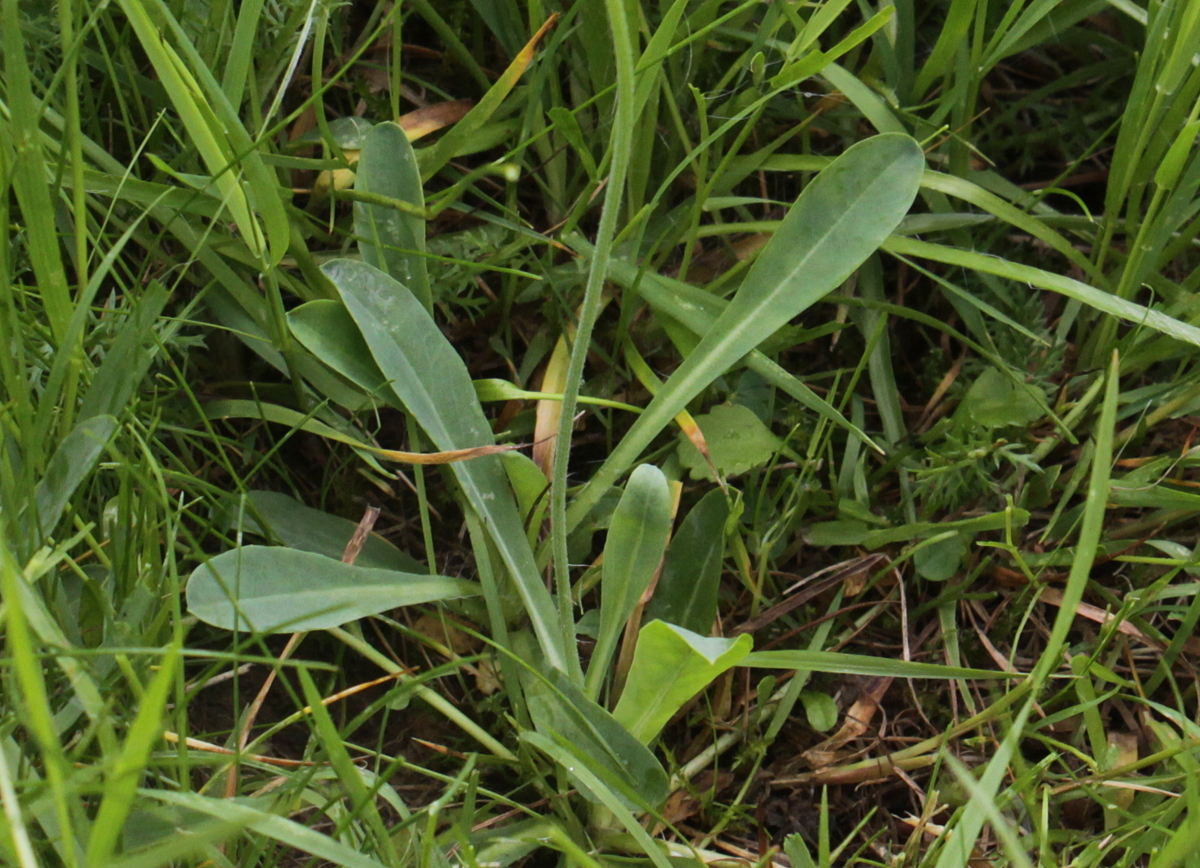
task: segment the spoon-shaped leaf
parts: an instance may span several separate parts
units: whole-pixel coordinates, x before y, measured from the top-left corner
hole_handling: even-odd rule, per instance
[[[466,366],[419,300],[400,283],[368,263],[349,260],[334,260],[323,267],[361,333],[369,352],[402,406],[412,414],[439,450],[446,451],[495,444]],[[547,661],[555,668],[578,676],[579,662],[574,649],[567,647],[554,604],[539,574],[506,474],[497,456],[489,455],[450,465],[464,495],[493,540],[525,608]],[[341,372],[335,359],[322,359]]]
[[[380,205],[359,201],[354,203],[354,228],[363,260],[385,271],[409,288],[427,309],[432,305],[431,290],[425,261],[425,223],[419,215]],[[396,123],[384,123],[376,126],[366,135],[357,167],[355,186],[358,190],[408,202],[419,208],[424,207],[423,188],[415,154],[405,132]]]
[[[586,684],[589,697],[596,698],[599,694],[617,639],[652,579],[665,551],[672,520],[672,498],[665,475],[656,466],[645,464],[634,470],[611,520],[605,547],[602,569],[600,623],[596,646],[589,664]]]
[[[567,526],[574,527],[678,412],[709,384],[788,321],[842,283],[888,237],[908,211],[917,192],[924,168],[923,152],[912,138],[896,132],[873,137],[853,146],[821,172],[802,193],[746,277],[741,288],[692,353],[682,363],[571,506]]]
[[[324,630],[397,607],[479,594],[480,586],[464,580],[351,565],[319,554],[282,547],[246,546],[219,554],[193,572],[187,584],[188,611],[203,621],[223,629],[263,632]]]

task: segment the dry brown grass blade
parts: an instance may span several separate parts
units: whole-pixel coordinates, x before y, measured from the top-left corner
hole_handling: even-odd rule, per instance
[[[1162,643],[1146,634],[1130,622],[1122,620],[1115,625],[1118,631],[1158,651],[1162,652],[1166,650]],[[1115,615],[1088,603],[1080,603],[1076,609],[1077,615],[1102,625],[1108,625],[1116,621]],[[1047,588],[1042,591],[1040,599],[1050,605],[1061,606],[1063,598],[1062,592],[1054,588]],[[1184,650],[1191,655],[1200,655],[1200,637],[1190,637],[1184,643]]]
[[[888,756],[857,762],[851,765],[831,767],[791,776],[778,778],[773,781],[771,786],[856,784],[886,779],[895,775],[898,770],[910,771],[926,768],[936,763],[938,758],[936,754],[929,754],[912,757],[896,758]]]
[[[423,465],[438,465],[454,463],[488,455],[494,455],[520,448],[519,444],[496,444],[432,453],[417,453],[378,448],[372,448],[372,452],[380,457],[396,462]]]
[[[878,552],[827,567],[791,585],[785,592],[791,595],[735,629],[732,635],[754,632],[768,625],[789,612],[801,606],[830,589],[839,585],[855,582],[858,577],[868,575],[873,569],[887,560],[887,556]]]
[[[725,483],[712,460],[704,434],[690,413],[684,410],[675,417],[676,422],[684,434],[701,455],[708,466],[714,481],[724,489]]]
[[[410,142],[457,122],[462,119],[473,106],[472,101],[464,99],[441,102],[419,108],[400,116],[397,123],[405,133]]]
[[[531,457],[547,478],[551,479],[555,453],[556,437],[561,419],[562,401],[546,399],[537,401],[535,416],[534,443]],[[560,394],[564,391],[569,362],[569,347],[565,336],[560,336],[544,370],[538,392]]]
[[[803,759],[816,769],[828,767],[842,758],[838,751],[849,742],[866,734],[875,715],[879,708],[879,703],[894,679],[890,677],[873,677],[868,679],[859,696],[845,715],[843,724],[835,734],[802,754]]]
[[[397,121],[410,143],[459,121],[474,107],[470,100],[453,100],[426,106],[400,116]],[[317,177],[310,192],[319,197],[324,197],[332,189],[337,191],[346,190],[354,184],[356,173],[353,168],[341,168],[332,170],[324,170]],[[342,153],[351,166],[356,165],[361,153],[361,149],[343,149]]]
[[[256,754],[244,754],[222,746],[190,737],[186,737],[183,741],[189,749],[228,756],[238,755],[241,761],[253,761],[283,767],[290,768],[310,766],[314,764],[310,761],[285,759]],[[165,731],[162,738],[169,743],[178,744],[180,739],[177,733],[170,731]]]

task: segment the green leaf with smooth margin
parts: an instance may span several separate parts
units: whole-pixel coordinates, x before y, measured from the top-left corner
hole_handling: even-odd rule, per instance
[[[650,836],[617,793],[609,785],[611,778],[603,768],[594,768],[584,760],[575,746],[560,737],[553,739],[536,732],[521,733],[521,739],[545,753],[565,768],[572,769],[577,780],[586,790],[596,796],[598,802],[608,808],[627,830],[656,868],[677,868],[669,858],[661,841]]]
[[[709,632],[714,622],[718,606],[718,590],[725,545],[724,527],[729,511],[728,502],[724,492],[714,488],[694,506],[680,525],[671,542],[654,595],[646,608],[646,620],[658,619],[702,635]]]
[[[316,553],[339,560],[358,526],[356,522],[309,507],[283,493],[255,489],[246,495],[252,506],[240,514],[246,530],[267,537],[275,537],[287,547]],[[370,533],[354,563],[358,566],[419,574],[427,571],[424,566],[376,533]],[[227,527],[238,531],[239,509],[235,502],[228,507]],[[264,520],[267,526],[262,528],[257,518]]]
[[[586,683],[589,696],[598,696],[618,638],[662,560],[670,532],[672,499],[666,477],[657,467],[645,463],[633,471],[611,520],[606,541],[602,566],[600,622],[596,646],[589,664]]]
[[[428,310],[432,304],[432,294],[424,254],[426,233],[424,220],[419,215],[356,200],[353,207],[355,233],[358,237],[358,247],[364,261],[381,269],[409,288]],[[410,203],[420,210],[424,208],[423,186],[414,151],[405,133],[397,124],[389,122],[377,125],[366,135],[356,169],[355,189]]]
[[[872,137],[849,148],[807,186],[746,277],[738,293],[638,419],[570,507],[567,526],[575,527],[648,445],[695,396],[780,327],[841,284],[883,242],[905,216],[915,197],[924,168],[924,155],[915,141],[906,135],[894,133]]]
[[[331,628],[397,607],[477,595],[481,590],[477,584],[460,579],[355,566],[318,554],[283,547],[246,546],[219,554],[191,573],[186,587],[189,612],[208,624],[224,629],[263,633],[308,631]]]
[[[653,753],[615,718],[557,670],[546,670],[544,679],[527,672],[522,678],[530,715],[538,732],[547,737],[569,743],[573,752],[600,776],[631,810],[643,810],[657,807],[668,796],[668,777]],[[600,799],[584,786],[580,789],[592,802]],[[581,783],[568,765],[567,771],[577,785]]]
[[[1024,674],[947,666],[835,652],[796,650],[753,652],[742,661],[742,665],[752,668],[758,668],[813,671],[830,673],[905,678],[922,678],[943,679],[958,678],[991,679],[1022,678]]]
[[[610,259],[608,278],[626,289],[635,289],[655,311],[679,322],[690,332],[699,337],[709,332],[728,302],[705,290],[665,276],[642,271],[632,264]],[[852,434],[873,449],[883,452],[866,433],[846,419],[842,413],[792,374],[758,350],[754,350],[745,357],[745,365],[805,407]],[[569,240],[570,247],[582,256],[589,257],[595,248],[576,236]]]
[[[61,442],[48,462],[43,477],[36,486],[35,497],[39,526],[42,533],[48,535],[52,532],[64,513],[74,492],[93,470],[105,447],[117,429],[118,421],[111,415],[97,415],[79,422]]]
[[[680,431],[677,455],[693,480],[706,480],[711,478],[711,467],[715,467],[723,479],[743,474],[754,468],[764,466],[784,444],[755,413],[746,405],[725,403],[714,406],[709,412],[693,417],[706,441],[709,453],[707,461],[700,453],[688,436]]]
[[[475,393],[468,369],[418,299],[395,280],[370,264],[351,260],[334,260],[323,267],[360,331],[376,363],[400,402],[415,418],[440,451],[494,444],[494,438]],[[450,469],[495,544],[517,590],[549,664],[565,672],[579,673],[576,649],[564,647],[557,611],[539,572],[502,465],[496,456],[486,456],[450,465]]]
[[[805,690],[799,694],[799,698],[803,705],[809,725],[817,732],[825,732],[831,729],[836,725],[838,718],[838,710],[835,701],[827,694],[822,692]]]
[[[331,299],[319,299],[300,305],[287,314],[289,328],[298,341],[317,358],[369,395],[379,396],[387,390],[387,382],[371,354],[357,326],[343,304]]]
[[[655,738],[670,719],[683,705],[725,671],[744,662],[751,651],[754,641],[748,633],[735,638],[707,637],[655,619],[640,630],[632,664],[623,692],[612,715],[638,739],[647,744]]]

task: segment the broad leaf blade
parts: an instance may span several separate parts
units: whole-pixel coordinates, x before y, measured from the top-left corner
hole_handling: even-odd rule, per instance
[[[566,768],[574,768],[574,777],[581,790],[594,796],[596,802],[605,806],[626,829],[631,837],[656,868],[673,868],[679,863],[673,863],[664,851],[659,840],[651,837],[628,807],[621,795],[613,789],[612,771],[587,763],[578,748],[561,736],[551,738],[536,732],[524,732],[521,737],[523,741],[537,748]]]
[[[47,464],[44,476],[38,484],[35,493],[38,523],[42,534],[50,535],[61,518],[78,486],[91,474],[105,447],[116,431],[118,424],[113,416],[97,415],[79,422],[62,441]]]
[[[625,688],[612,715],[642,742],[648,743],[655,738],[670,719],[684,704],[726,670],[741,663],[751,651],[753,640],[747,633],[735,638],[706,638],[690,631],[655,620],[642,628]]]
[[[635,289],[657,313],[677,321],[698,338],[708,333],[728,302],[709,292],[687,283],[654,273],[645,273],[634,264],[612,259],[609,266],[609,279],[627,289]],[[810,410],[847,431],[872,448],[881,451],[877,445],[859,428],[846,419],[842,413],[798,379],[756,349],[745,358],[746,365],[776,387]],[[576,236],[568,243],[586,259],[592,255],[594,247]],[[686,348],[689,353],[696,346],[694,341]],[[679,346],[678,338],[672,334],[672,340]],[[670,334],[672,330],[668,322],[664,324]]]
[[[188,611],[204,622],[223,629],[268,633],[326,629],[397,607],[479,594],[479,586],[464,580],[349,565],[318,554],[282,547],[244,546],[216,556],[193,572],[187,584]]]
[[[357,528],[356,522],[306,506],[285,494],[263,490],[254,490],[246,495],[252,506],[240,514],[235,502],[228,507],[227,526],[237,530],[240,517],[246,530],[267,537],[275,537],[287,547],[315,553],[339,560]],[[417,574],[425,572],[424,566],[376,533],[370,533],[354,563],[360,566]],[[264,528],[258,519],[267,523]]]
[[[713,489],[692,508],[672,539],[654,595],[646,609],[646,620],[659,619],[702,635],[708,634],[715,620],[718,604],[718,589],[725,544],[724,526],[729,513],[726,495],[718,489]]]
[[[368,395],[378,397],[388,394],[386,380],[376,364],[356,325],[343,304],[331,299],[319,299],[301,305],[287,313],[288,325],[295,338],[320,361],[350,381]]]
[[[337,259],[323,266],[357,325],[377,365],[403,407],[411,413],[441,451],[494,444],[494,440],[465,365],[418,299],[401,284],[368,263]],[[554,605],[540,575],[502,465],[495,455],[450,465],[459,485],[491,536],[521,598],[549,664],[563,671],[578,673],[578,659],[565,644]]]
[[[611,520],[605,547],[602,567],[600,624],[596,647],[589,665],[587,686],[590,697],[598,697],[617,639],[657,570],[666,546],[671,524],[672,498],[665,476],[656,466],[646,464],[634,470]]]
[[[409,288],[427,309],[431,307],[432,299],[425,257],[425,223],[419,215],[360,201],[354,203],[354,229],[363,260],[386,272]],[[423,188],[415,154],[405,132],[396,123],[382,123],[372,129],[365,138],[356,171],[355,189],[410,203],[419,209],[424,207]]]
[[[906,214],[916,194],[924,167],[924,157],[917,143],[906,135],[893,133],[876,136],[851,147],[810,182],[760,256],[738,292],[691,355],[686,358],[574,502],[568,516],[568,526],[575,526],[677,413],[714,380],[784,324],[844,281],[890,234]]]
[[[538,732],[547,737],[570,745],[570,751],[601,777],[629,808],[640,810],[657,807],[668,795],[668,777],[653,753],[607,711],[591,699],[577,686],[556,670],[547,670],[543,679],[531,674],[522,679],[531,717]],[[594,802],[600,799],[584,786],[580,790]],[[577,785],[581,783],[568,764],[567,771]]]

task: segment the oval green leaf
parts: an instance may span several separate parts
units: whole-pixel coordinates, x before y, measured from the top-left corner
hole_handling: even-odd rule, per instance
[[[245,546],[218,555],[191,573],[187,585],[188,611],[204,622],[223,629],[264,633],[305,631],[331,628],[397,607],[476,595],[481,591],[477,584],[463,580],[350,565],[315,553],[280,547]]]
[[[600,622],[596,646],[588,669],[587,686],[590,697],[597,697],[618,638],[663,558],[671,526],[672,498],[665,475],[656,466],[644,464],[634,470],[612,518],[606,541],[602,568]]]
[[[363,260],[386,272],[409,288],[427,309],[433,304],[425,257],[425,223],[419,215],[380,205],[357,201],[354,205],[354,228]],[[424,207],[423,188],[415,154],[405,133],[396,123],[378,124],[366,135],[357,167],[355,189],[410,203],[420,210]]]

